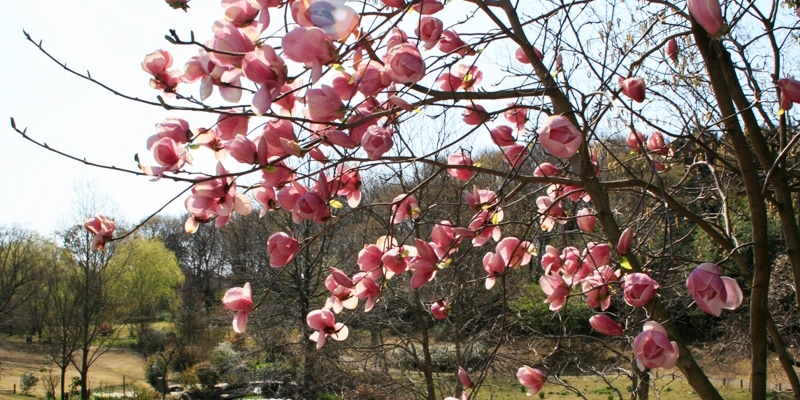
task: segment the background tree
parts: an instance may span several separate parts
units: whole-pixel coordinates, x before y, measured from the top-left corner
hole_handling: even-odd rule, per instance
[[[136,326],[136,336],[141,339],[149,328],[150,324],[156,321],[159,315],[173,315],[181,308],[179,290],[184,280],[183,276],[174,254],[170,251],[157,239],[147,239],[135,238],[121,244],[120,248],[116,252],[112,268],[120,270],[117,284],[122,289],[120,302],[122,306],[121,313],[125,316],[125,320]]]
[[[0,325],[8,328],[10,333],[13,325],[26,326],[31,329],[36,330],[35,318],[23,320],[24,313],[17,315],[18,320],[12,322],[11,315],[16,309],[30,300],[34,299],[37,293],[34,284],[41,274],[47,260],[47,245],[45,241],[32,232],[28,232],[19,227],[1,227],[0,232]],[[33,310],[29,310],[31,315],[39,315]]]

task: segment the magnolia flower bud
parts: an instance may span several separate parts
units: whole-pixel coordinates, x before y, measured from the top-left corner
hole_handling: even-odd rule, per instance
[[[725,25],[722,16],[720,4],[718,0],[687,0],[687,4],[689,12],[693,19],[706,30],[710,35],[715,36],[722,32]]]

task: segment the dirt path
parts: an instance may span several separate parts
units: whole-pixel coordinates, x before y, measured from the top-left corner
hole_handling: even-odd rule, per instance
[[[20,377],[24,372],[36,372],[41,380],[32,393],[37,397],[44,397],[45,391],[42,381],[48,373],[47,357],[45,347],[39,344],[9,341],[4,338],[0,340],[0,399],[4,393],[10,393],[16,383],[18,393],[19,391]],[[112,349],[100,357],[89,370],[89,386],[94,389],[106,386],[123,385],[123,376],[127,385],[144,380],[143,366],[144,358],[139,354],[128,350]],[[73,367],[67,371],[68,376],[67,380],[68,384],[73,376],[79,376]],[[55,377],[61,373],[54,364],[52,373]]]

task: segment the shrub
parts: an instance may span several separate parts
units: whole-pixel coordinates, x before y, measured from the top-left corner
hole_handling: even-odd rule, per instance
[[[160,395],[151,387],[140,382],[136,382],[133,386],[133,396],[130,398],[133,400],[156,400],[160,398]]]
[[[198,382],[202,385],[205,390],[209,390],[214,388],[219,381],[219,375],[216,369],[211,364],[207,362],[203,362],[196,365],[194,367]]]
[[[596,313],[578,296],[568,300],[558,314],[558,318],[549,308],[549,304],[545,303],[546,296],[538,283],[532,283],[525,287],[520,297],[509,302],[509,307],[515,315],[517,320],[515,326],[517,333],[528,334],[532,331],[552,335],[558,335],[564,333],[586,335],[591,333],[591,328],[587,320]]]
[[[36,387],[39,381],[39,377],[36,373],[29,371],[30,372],[23,373],[20,378],[20,389],[23,394],[27,394]]]
[[[466,344],[462,344],[461,351],[461,360],[460,364],[457,358],[455,343],[438,343],[430,345],[431,362],[433,369],[442,372],[455,372],[458,365],[473,367],[477,367],[481,362],[485,360],[487,352],[487,346],[481,342]],[[412,344],[406,349],[397,348],[392,354],[398,363],[406,367],[411,367],[420,369],[423,367],[422,363],[424,359],[421,347]]]
[[[165,367],[163,360],[154,356],[148,358],[145,365],[145,379],[150,386],[156,390],[161,392],[166,379],[164,375]]]
[[[209,357],[209,361],[219,375],[219,379],[231,385],[235,385],[246,382],[247,369],[247,365],[240,352],[236,350],[232,344],[227,342],[223,342],[218,344],[216,348],[211,353]]]

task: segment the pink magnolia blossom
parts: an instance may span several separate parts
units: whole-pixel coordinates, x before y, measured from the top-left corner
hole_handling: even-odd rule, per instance
[[[639,153],[648,140],[645,137],[640,131],[636,130],[631,130],[628,135],[626,139],[626,144],[634,151]]]
[[[592,308],[599,308],[603,311],[607,310],[610,306],[611,302],[611,292],[608,286],[608,282],[599,275],[595,274],[587,277],[581,282],[586,304]]]
[[[527,109],[523,107],[517,106],[513,103],[508,104],[509,107],[504,113],[505,118],[510,122],[515,125],[518,131],[524,130],[527,119]]]
[[[800,104],[800,82],[791,77],[785,78],[779,79],[778,83],[781,91],[782,100],[781,105],[783,106],[785,102],[788,103],[788,107],[782,107],[785,111],[791,108],[792,103],[796,103]]]
[[[372,60],[368,62],[359,64],[353,79],[357,89],[361,93],[365,96],[372,96],[376,95],[391,85],[392,80],[387,71],[379,62]]]
[[[403,8],[405,5],[405,0],[382,0],[380,1],[386,5],[386,6],[396,8]]]
[[[499,198],[495,192],[487,189],[478,189],[477,186],[473,186],[473,191],[464,191],[464,198],[466,203],[472,211],[478,212],[487,209],[493,208],[499,203]]]
[[[232,217],[234,212],[243,215],[248,215],[252,210],[252,205],[249,197],[237,191],[237,186],[232,176],[227,176],[228,172],[221,163],[217,163],[216,174],[221,177],[198,182],[192,188],[192,195],[186,198],[185,205],[187,211],[190,215],[185,226],[190,233],[196,229],[198,221],[204,222],[215,217],[215,226],[219,228],[224,226]]]
[[[780,109],[786,111],[790,110],[793,106],[793,102],[792,101],[786,94],[782,93],[781,94],[779,101]]]
[[[467,371],[461,366],[459,366],[458,371],[458,376],[459,380],[464,387],[468,388],[472,388],[474,387],[474,383],[470,377]]]
[[[439,320],[443,320],[448,318],[451,308],[451,303],[447,300],[436,300],[431,306],[431,313],[435,319]]]
[[[633,348],[638,368],[642,371],[648,368],[670,368],[674,366],[677,361],[679,352],[677,343],[669,340],[668,334],[660,323],[653,321],[647,321],[643,327],[643,332],[637,335],[633,343]]]
[[[264,186],[280,188],[291,182],[294,177],[293,171],[287,167],[283,161],[271,161],[269,165],[262,169],[262,177]]]
[[[743,299],[743,295],[741,289],[736,281],[729,277],[721,276],[721,270],[719,266],[713,263],[702,263],[688,276],[686,284],[688,291],[693,297],[699,308],[706,313],[717,317],[721,315],[722,309],[735,310],[741,303]]]
[[[675,38],[672,38],[668,40],[666,50],[666,55],[675,63],[679,62],[678,61],[678,56],[679,50],[677,42]]]
[[[380,259],[380,262],[383,263],[384,269],[384,273],[387,279],[391,279],[395,275],[402,275],[408,268],[409,259],[412,257],[412,249],[417,250],[411,246],[394,246],[386,251]]]
[[[403,44],[411,44],[407,35],[404,30],[395,27],[391,29],[386,38],[386,48],[387,52],[392,50],[396,46]]]
[[[351,208],[355,208],[360,204],[362,196],[361,188],[362,184],[360,173],[357,168],[351,168],[340,165],[337,169],[337,178],[338,178],[332,186],[332,191],[341,196],[345,196],[348,204]]]
[[[245,33],[245,32],[231,23],[226,23],[215,27],[214,38],[207,42],[206,46],[216,51],[208,51],[208,56],[215,64],[224,67],[230,67],[241,68],[243,59],[246,53],[253,51],[255,48],[253,41]]]
[[[561,256],[563,272],[564,276],[571,276],[577,273],[582,266],[583,265],[581,253],[579,249],[571,246],[567,246],[562,249]]]
[[[270,266],[274,268],[282,267],[288,264],[292,260],[299,249],[299,244],[296,239],[283,232],[278,232],[271,235],[268,240],[267,243],[268,252],[270,256]]]
[[[221,140],[226,141],[234,139],[237,135],[246,135],[248,131],[249,119],[246,115],[226,114],[219,114],[217,125],[216,134]]]
[[[689,13],[695,21],[703,27],[709,35],[714,36],[718,35],[723,31],[725,24],[722,15],[720,4],[718,0],[687,0],[687,5]]]
[[[540,219],[541,221],[540,225],[542,230],[547,231],[551,231],[554,227],[556,222],[564,225],[567,221],[562,217],[566,216],[559,200],[554,202],[552,198],[548,196],[541,196],[536,199],[537,210],[541,215]]]
[[[261,10],[260,9],[255,2],[248,0],[222,0],[222,6],[224,10],[225,19],[235,26],[240,28],[244,28],[258,23],[258,17]],[[262,29],[260,25],[258,29],[259,33]]]
[[[175,172],[181,169],[187,163],[191,164],[193,158],[185,146],[177,144],[171,137],[165,137],[155,142],[151,147],[154,159],[161,167],[142,167],[145,174],[158,177],[162,176],[164,172]]]
[[[660,288],[660,284],[648,275],[644,273],[637,273],[626,274],[622,279],[624,292],[624,299],[627,304],[633,307],[644,307],[655,297],[656,291]]]
[[[172,65],[172,56],[168,51],[162,50],[157,51],[146,55],[141,67],[153,77],[150,80],[150,86],[156,90],[160,90],[166,93],[175,93],[177,89],[177,85],[181,82],[182,71],[175,69],[168,70]]]
[[[611,259],[611,248],[609,244],[605,243],[588,242],[583,253],[584,259],[584,263],[588,264],[593,270],[609,264]]]
[[[454,232],[450,221],[442,221],[434,225],[431,234],[432,242],[436,245],[432,247],[437,251],[437,256],[443,259],[448,255],[456,252],[457,248],[461,241],[461,237]]]
[[[668,154],[668,150],[665,143],[663,135],[657,131],[648,136],[647,143],[648,150],[652,152],[657,154],[664,155]]]
[[[326,288],[331,292],[331,296],[326,301],[324,309],[332,310],[334,313],[339,314],[345,308],[352,310],[358,306],[358,297],[355,296],[354,283],[344,272],[337,268],[331,267],[330,269],[331,273],[326,277],[325,284]]]
[[[579,210],[576,218],[578,227],[581,231],[589,233],[594,231],[597,222],[597,218],[590,209],[584,207]]]
[[[438,76],[435,82],[437,86],[442,90],[448,92],[456,92],[461,86],[462,82],[462,78],[454,74],[447,72],[445,72]]]
[[[258,143],[259,165],[265,165],[270,157],[279,157],[287,154],[283,144],[285,141],[296,142],[297,138],[291,121],[286,119],[269,120],[264,126],[261,137]],[[279,186],[278,183],[272,186]]]
[[[116,228],[116,224],[104,215],[100,214],[97,214],[84,220],[84,225],[85,229],[94,235],[90,244],[90,249],[94,251],[103,251],[105,244],[113,239],[113,234]]]
[[[252,299],[252,291],[249,281],[242,287],[229,288],[222,299],[223,306],[232,311],[236,311],[232,324],[233,328],[236,333],[244,333],[246,329],[248,321],[248,315],[253,309],[254,303]]]
[[[293,85],[285,84],[280,88],[280,93],[277,98],[273,99],[273,103],[280,108],[282,115],[291,115],[296,103],[296,99],[295,92],[297,90]]]
[[[496,282],[496,278],[504,274],[506,267],[506,263],[499,254],[493,252],[489,252],[484,255],[483,264],[484,269],[487,273],[487,277],[485,283],[486,290],[493,288]]]
[[[545,177],[558,176],[562,175],[562,170],[556,167],[552,164],[548,162],[544,162],[535,167],[533,175],[536,177]]]
[[[554,156],[561,158],[568,158],[575,154],[583,143],[583,135],[571,121],[562,115],[551,115],[545,121],[543,125],[538,132],[540,141],[543,147]]]
[[[537,252],[531,243],[527,241],[522,241],[515,237],[506,237],[499,242],[496,247],[497,253],[508,267],[515,268],[529,264],[532,258],[532,255]]]
[[[471,220],[467,228],[455,228],[454,232],[464,237],[472,238],[471,244],[475,247],[479,247],[485,244],[490,238],[498,242],[502,236],[502,232],[498,223],[503,220],[503,213],[502,209],[498,208],[493,211],[489,210],[483,210],[478,212]]]
[[[282,209],[287,210],[292,210],[295,208],[298,198],[308,192],[308,188],[307,188],[296,180],[279,189],[276,197]]]
[[[309,340],[316,342],[316,348],[319,349],[324,346],[328,337],[338,341],[345,340],[349,333],[348,327],[341,323],[336,323],[334,314],[330,310],[321,309],[309,312],[306,318],[307,325],[312,329],[316,331],[309,336]]]
[[[356,94],[356,88],[355,79],[349,74],[345,72],[341,71],[333,71],[334,77],[332,80],[331,84],[334,89],[338,93],[340,98],[344,101],[349,100]]]
[[[242,93],[241,85],[241,78],[242,72],[239,68],[221,66],[212,61],[208,54],[205,50],[201,49],[200,54],[191,58],[184,66],[185,71],[181,77],[182,82],[190,83],[200,80],[200,97],[203,101],[211,95],[215,86],[219,88],[219,93],[224,100],[234,103],[239,101]]]
[[[474,52],[467,43],[463,41],[457,33],[453,30],[444,30],[442,33],[438,43],[438,49],[444,53],[455,53],[462,57],[473,54]]]
[[[413,9],[423,15],[430,15],[441,11],[444,7],[440,0],[423,0],[416,3],[412,6]]]
[[[592,328],[599,333],[610,336],[621,336],[623,330],[622,326],[607,314],[597,314],[589,318],[589,322]]]
[[[463,120],[465,124],[473,126],[479,125],[485,122],[489,119],[489,115],[484,107],[478,104],[472,103],[466,107],[463,114]]]
[[[517,144],[516,143],[516,139],[513,135],[513,130],[511,127],[504,125],[500,125],[490,130],[490,136],[493,142],[500,147],[503,148]]]
[[[628,253],[632,239],[633,231],[629,226],[628,228],[624,229],[620,236],[617,246],[617,251],[620,255],[624,255]]]
[[[292,211],[293,221],[296,223],[307,220],[312,220],[317,223],[327,222],[331,217],[330,208],[324,196],[315,191],[308,191],[307,193],[303,194],[298,198]]]
[[[541,391],[546,380],[545,374],[540,370],[525,365],[519,369],[516,375],[518,380],[527,390],[527,396],[534,396]]]
[[[443,73],[437,78],[436,83],[442,90],[447,91],[454,92],[461,89],[468,91],[475,91],[475,85],[479,84],[482,80],[483,73],[477,66],[471,65],[470,66],[461,64],[457,66],[456,71],[452,74],[448,72]]]
[[[429,50],[437,45],[443,33],[443,23],[439,18],[427,16],[422,16],[419,21],[419,24],[415,31],[416,34],[424,44],[424,49]]]
[[[169,118],[156,125],[156,134],[149,137],[146,145],[148,149],[152,148],[155,143],[159,140],[166,137],[173,139],[175,143],[187,143],[192,135],[188,122],[182,119],[173,118]]]
[[[245,77],[260,85],[259,89],[254,96],[252,104],[254,113],[260,115],[266,112],[270,107],[274,98],[278,96],[285,82],[287,72],[287,68],[282,58],[280,58],[272,47],[268,45],[264,45],[246,54],[243,59],[242,68]]]
[[[542,276],[539,282],[542,289],[547,296],[545,303],[548,303],[550,311],[557,311],[562,308],[570,292],[570,288],[562,278],[560,274],[552,274]]]
[[[309,118],[315,121],[322,122],[327,122],[343,118],[346,112],[346,108],[338,94],[333,88],[327,85],[323,85],[318,89],[307,89],[305,96],[305,101],[307,108]]]
[[[436,251],[431,244],[415,237],[415,245],[417,251],[417,255],[411,258],[408,263],[408,269],[412,272],[411,285],[412,289],[417,289],[434,278],[438,269],[439,258]]]
[[[402,43],[391,48],[384,58],[386,74],[396,83],[400,84],[415,83],[422,79],[425,75],[425,64],[418,48],[414,45],[410,43]]]
[[[410,218],[415,219],[419,218],[420,210],[417,200],[413,194],[401,194],[392,199],[392,217],[389,219],[395,224],[402,222],[406,218]]]
[[[394,143],[392,139],[393,133],[392,129],[377,125],[371,125],[366,131],[361,139],[361,145],[370,160],[377,160],[392,148]]]
[[[258,152],[257,145],[251,140],[245,136],[238,136],[226,145],[227,150],[232,157],[239,162],[245,164],[258,164]]]
[[[526,64],[530,64],[531,62],[522,47],[518,47],[515,51],[515,58],[521,63]],[[535,55],[538,60],[543,60],[543,55],[538,48],[534,47],[533,50]]]
[[[447,161],[448,165],[456,165],[473,166],[473,161],[468,155],[463,152],[459,152],[448,156]],[[447,173],[451,176],[459,180],[463,181],[467,181],[474,175],[474,171],[468,169],[454,168],[448,168]]]
[[[545,252],[542,256],[540,261],[545,274],[558,273],[561,268],[562,264],[562,259],[561,254],[558,249],[550,245],[546,245]]]
[[[370,312],[374,307],[375,302],[381,291],[380,286],[375,281],[372,275],[366,272],[361,272],[354,275],[353,280],[355,284],[354,295],[359,299],[366,299],[364,308],[364,312]]]
[[[318,27],[328,34],[333,40],[345,40],[349,35],[357,30],[360,20],[360,16],[351,8],[345,5],[345,0],[303,0],[303,1],[291,1],[291,10],[293,18],[300,26],[307,27]]]
[[[483,73],[477,66],[473,65],[467,65],[461,64],[457,66],[455,75],[461,79],[461,85],[458,87],[467,91],[475,91],[475,86],[479,84],[482,80]]]
[[[383,236],[377,239],[376,244],[371,244],[365,245],[363,249],[359,251],[358,255],[357,262],[361,271],[368,272],[374,278],[380,278],[383,274],[382,270],[379,268],[382,261],[382,258],[387,251],[397,247],[397,243],[392,237]]]
[[[643,78],[639,78],[633,77],[624,79],[620,76],[619,81],[620,89],[624,95],[639,103],[643,102],[645,98],[645,94],[646,88],[645,83]]]
[[[504,148],[504,159],[511,167],[515,169],[520,168],[523,163],[527,158],[530,153],[530,151],[528,147],[524,145],[515,143],[511,145]]]
[[[170,51],[158,50],[147,55],[142,63],[142,67],[144,71],[154,76],[166,72],[172,65],[173,60]]]
[[[253,189],[252,193],[255,200],[262,204],[259,214],[260,217],[264,217],[268,212],[277,208],[277,202],[275,190],[272,186],[264,186],[262,182],[262,184]]]
[[[294,29],[283,36],[282,41],[282,48],[286,57],[293,61],[304,64],[312,70],[312,83],[315,83],[322,75],[322,66],[331,62],[338,56],[338,52],[333,44],[333,40],[326,32],[319,28],[315,27],[306,28],[301,26]]]

